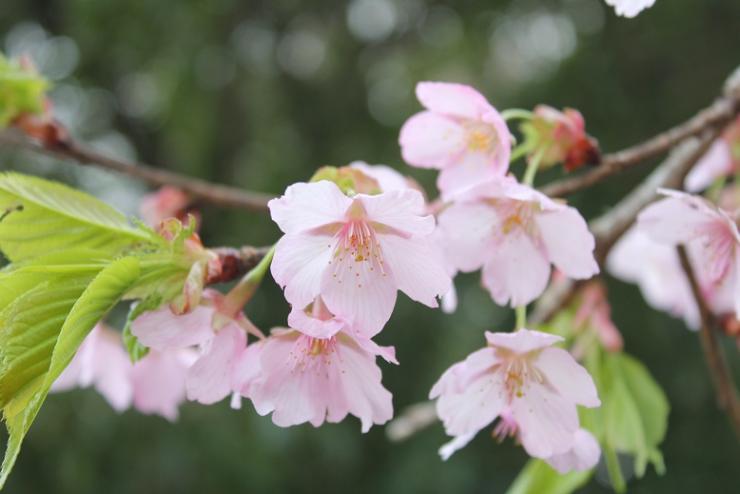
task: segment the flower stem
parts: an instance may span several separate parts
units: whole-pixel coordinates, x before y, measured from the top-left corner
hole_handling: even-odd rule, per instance
[[[242,309],[245,304],[249,301],[269,269],[276,248],[273,246],[253,269],[248,272],[228,293],[224,302],[229,311],[236,313]]]
[[[547,148],[542,148],[533,156],[529,162],[522,180],[522,183],[529,186],[532,186],[541,161]]]
[[[522,305],[515,307],[516,321],[515,326],[515,330],[521,329],[525,327],[527,323],[526,309],[526,305]]]
[[[502,110],[501,114],[502,118],[506,121],[514,119],[519,119],[528,120],[532,118],[533,114],[531,111],[522,109],[513,108],[513,109]]]
[[[604,447],[604,456],[609,476],[613,487],[616,492],[621,493],[626,492],[626,484],[622,473],[617,454],[614,448],[610,446]]]

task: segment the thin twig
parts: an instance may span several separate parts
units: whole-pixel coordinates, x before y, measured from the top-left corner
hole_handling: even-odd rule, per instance
[[[213,252],[218,255],[221,266],[221,271],[215,275],[205,280],[207,285],[232,281],[240,278],[254,268],[270,250],[273,246],[261,247],[244,246],[238,249],[229,247],[222,247],[210,249]]]
[[[686,251],[682,245],[677,248],[681,264],[689,282],[699,310],[701,324],[700,329],[700,337],[705,359],[716,391],[718,406],[727,413],[729,419],[736,433],[740,438],[740,405],[730,369],[727,364],[714,329],[714,319],[706,303]]]
[[[617,152],[605,155],[598,167],[589,172],[550,183],[541,188],[542,192],[551,197],[562,197],[587,188],[600,182],[613,175],[633,167],[650,158],[663,154],[688,137],[698,135],[708,128],[723,127],[731,121],[740,111],[740,67],[726,81],[722,96],[711,105],[683,123],[653,137],[639,144]]]
[[[194,200],[206,202],[214,205],[256,211],[265,211],[271,195],[243,190],[238,188],[213,183],[142,164],[130,162],[108,156],[71,140],[66,141],[56,146],[46,146],[42,143],[28,138],[19,133],[11,131],[1,131],[0,136],[0,147],[17,148],[28,150],[60,159],[75,161],[82,165],[93,166],[121,173],[144,181],[154,186],[170,185],[179,188]]]

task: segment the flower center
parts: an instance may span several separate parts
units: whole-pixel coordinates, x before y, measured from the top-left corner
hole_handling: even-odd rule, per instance
[[[525,358],[515,357],[510,359],[503,369],[504,375],[504,385],[510,402],[515,398],[523,398],[527,389],[532,381],[540,383],[544,382],[544,377],[539,370],[532,366]]]
[[[361,280],[361,272],[378,270],[382,276],[386,275],[382,250],[376,237],[374,229],[363,219],[353,219],[344,224],[338,234],[338,239],[332,261],[335,267],[333,277],[339,283],[346,279],[346,270],[352,271],[356,280],[358,289],[362,287]]]
[[[479,122],[469,122],[464,125],[466,132],[467,147],[470,151],[493,152],[498,143],[498,137],[494,128],[490,125]]]

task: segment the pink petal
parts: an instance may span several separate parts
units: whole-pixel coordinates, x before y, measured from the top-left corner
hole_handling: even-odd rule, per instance
[[[426,214],[426,206],[423,195],[418,191],[413,189],[406,189],[402,190],[395,190],[371,196],[363,194],[358,194],[355,199],[360,201],[366,212],[368,219],[379,233],[384,233],[387,229],[382,227],[388,227],[409,235],[429,235],[434,231],[435,225],[434,217]]]
[[[478,432],[455,436],[453,439],[443,445],[438,451],[439,454],[443,461],[447,461],[455,452],[465,447],[475,436]]]
[[[442,393],[436,404],[437,412],[445,427],[446,433],[453,436],[475,433],[494,421],[506,405],[506,394],[502,372],[485,372],[473,377],[459,393]]]
[[[442,169],[437,179],[437,186],[442,193],[443,200],[451,200],[471,187],[483,182],[496,179],[504,174],[507,168],[501,167],[500,160],[487,153],[476,151],[467,151],[455,163]]]
[[[193,362],[195,357],[195,352],[189,349],[162,352],[152,351],[136,363],[132,372],[134,391],[134,406],[139,412],[147,414],[158,414],[171,421],[177,420],[178,415],[178,407],[185,400],[186,392],[185,382],[187,370]]]
[[[165,305],[157,310],[145,312],[133,321],[131,331],[139,340],[144,345],[155,350],[162,351],[174,348],[182,348],[201,344],[213,337],[211,326],[214,311],[212,307],[199,306],[187,314],[179,315],[173,314],[169,307]]]
[[[187,398],[192,401],[197,401],[203,404],[213,404],[223,399],[233,391],[232,386],[233,373],[238,359],[244,351],[246,346],[246,336],[243,330],[235,324],[230,324],[219,331],[209,344],[207,349],[188,371],[186,383]]]
[[[370,339],[365,337],[359,336],[351,335],[355,343],[366,352],[374,356],[379,356],[389,363],[392,363],[398,365],[399,363],[396,357],[395,347],[389,346],[382,346],[378,345]],[[351,333],[345,332],[349,335]]]
[[[642,211],[638,217],[639,228],[647,233],[655,241],[666,244],[673,245],[687,242],[700,236],[703,226],[713,219],[712,211],[701,199],[682,194],[681,196],[664,199],[652,204]]]
[[[341,222],[352,201],[333,183],[324,180],[313,183],[297,183],[288,187],[282,197],[271,200],[268,204],[272,218],[284,233],[296,233],[316,228],[331,223]]]
[[[339,332],[346,326],[345,322],[339,319],[335,318],[324,320],[315,317],[311,317],[304,309],[298,309],[294,306],[288,316],[288,324],[291,328],[309,336],[322,339],[329,338]]]
[[[426,111],[418,113],[407,120],[400,131],[399,141],[404,161],[413,166],[429,168],[443,168],[453,163],[464,149],[466,136],[463,128],[454,120],[439,114]]]
[[[582,216],[573,208],[567,207],[559,211],[545,212],[534,216],[542,236],[548,256],[551,262],[566,275],[572,278],[579,279],[589,278],[599,272],[599,268],[593,255],[595,240]]]
[[[326,270],[321,281],[321,293],[325,304],[331,312],[349,323],[352,328],[363,332],[366,336],[371,337],[379,332],[391,316],[396,301],[397,285],[393,274],[388,266],[381,265],[375,257],[362,261],[357,261],[349,255],[345,254],[340,257],[334,258],[330,269]],[[308,302],[299,305],[306,306]]]
[[[420,102],[429,110],[433,112],[467,118],[476,119],[493,109],[484,96],[470,86],[455,83],[433,82],[419,82],[416,87],[416,95]]]
[[[692,169],[686,178],[685,183],[686,189],[690,192],[698,192],[710,186],[718,178],[729,175],[733,170],[733,161],[730,147],[724,139],[718,138],[712,145],[706,153],[701,159]]]
[[[366,175],[376,180],[382,192],[387,192],[393,190],[403,190],[409,188],[409,182],[407,178],[391,167],[384,165],[370,165],[362,161],[357,161],[350,163],[349,167],[359,170]]]
[[[564,453],[554,455],[546,459],[546,462],[561,474],[565,474],[571,471],[582,471],[589,470],[595,467],[599,460],[601,452],[598,443],[591,433],[584,429],[579,429],[574,433],[573,445],[571,449]]]
[[[512,306],[526,305],[536,299],[544,290],[548,283],[550,272],[550,264],[541,251],[534,244],[529,236],[518,229],[502,236],[501,241],[491,250],[489,260],[484,264],[482,276],[484,285],[489,291],[494,301],[501,306],[508,303]]]
[[[493,208],[485,204],[478,202],[469,203],[465,202],[454,203],[439,215],[439,222],[440,242],[444,244],[446,254],[448,259],[456,268],[464,272],[470,272],[479,269],[490,256],[493,245],[493,229],[499,224],[498,215]]]
[[[559,394],[568,400],[587,407],[598,407],[601,403],[593,380],[587,370],[576,362],[571,354],[560,348],[545,348],[534,361],[534,365],[540,369],[549,383],[557,390]]]
[[[549,458],[556,454],[562,453],[570,449],[573,443],[573,436],[579,425],[578,416],[575,404],[557,394],[552,392],[547,387],[530,381],[524,389],[522,398],[515,395],[511,406],[512,415],[519,427],[521,443],[529,455],[538,458]]]
[[[413,237],[408,239],[395,235],[378,235],[382,250],[385,264],[389,266],[398,287],[411,298],[430,307],[437,307],[438,305],[436,297],[441,296],[450,289],[451,281],[446,271],[440,251],[426,238]]]
[[[534,351],[549,347],[556,343],[563,341],[563,337],[547,333],[525,329],[521,329],[510,333],[500,332],[485,332],[487,343],[496,347],[501,347],[522,355]]]
[[[241,352],[234,366],[232,377],[232,389],[236,392],[247,398],[251,398],[262,376],[261,357],[264,346],[266,340],[260,340],[248,345],[245,351]]]
[[[133,397],[133,388],[131,382],[131,376],[133,365],[129,356],[123,345],[120,332],[98,327],[97,343],[95,347],[94,361],[95,375],[93,379],[95,388],[118,413],[130,407]]]
[[[613,7],[618,15],[630,18],[634,17],[643,10],[652,6],[655,2],[655,0],[606,0],[607,4]]]
[[[335,241],[331,237],[315,234],[287,234],[280,239],[276,245],[275,254],[271,266],[271,272],[275,280],[284,290],[286,299],[294,306],[305,307],[319,294],[320,290],[322,277],[329,267]]]

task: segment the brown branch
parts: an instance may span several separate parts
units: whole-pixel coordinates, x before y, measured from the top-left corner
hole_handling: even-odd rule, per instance
[[[686,251],[684,247],[680,246],[677,248],[682,267],[689,282],[700,313],[700,337],[705,359],[714,385],[719,408],[726,412],[736,433],[740,438],[740,405],[730,369],[727,364],[714,328],[714,319],[706,303]]]
[[[189,195],[193,200],[206,202],[214,205],[256,211],[264,211],[271,196],[266,194],[247,191],[234,187],[212,183],[142,164],[129,162],[105,155],[70,139],[61,141],[55,145],[45,145],[40,141],[32,140],[14,131],[1,131],[0,136],[0,148],[5,147],[20,148],[64,160],[73,160],[82,165],[99,167],[140,179],[154,186],[172,185],[178,188]]]
[[[636,188],[607,213],[591,221],[588,225],[596,240],[595,257],[599,266],[603,268],[607,257],[612,248],[633,223],[640,211],[657,198],[657,189],[662,188],[679,188],[690,170],[707,150],[715,139],[721,132],[721,128],[709,128],[701,136],[688,139],[674,148],[664,162],[660,165]],[[583,283],[572,280],[566,280],[560,283],[552,284],[539,300],[529,319],[530,324],[540,324],[547,321],[563,308],[569,304]]]
[[[222,247],[210,249],[213,252],[218,255],[222,267],[220,272],[215,276],[209,277],[206,281],[207,285],[218,283],[222,283],[239,279],[255,267],[273,246],[263,247],[244,246],[238,249],[229,247]]]
[[[646,160],[664,153],[671,149],[686,138],[701,134],[706,129],[726,126],[740,111],[740,67],[728,79],[725,84],[723,95],[711,105],[687,121],[632,147],[613,153],[604,156],[598,168],[583,174],[550,183],[541,188],[542,192],[551,197],[562,197],[584,189],[596,184],[613,175],[633,167]]]

